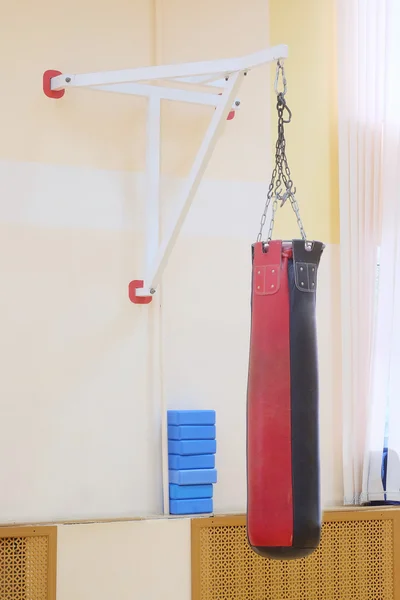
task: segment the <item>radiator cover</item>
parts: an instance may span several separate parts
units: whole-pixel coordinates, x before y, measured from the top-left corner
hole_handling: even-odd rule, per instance
[[[331,511],[324,513],[321,545],[310,557],[296,561],[273,561],[261,558],[252,552],[247,542],[245,515],[192,519],[192,600],[400,600],[400,509],[371,510],[357,509]]]

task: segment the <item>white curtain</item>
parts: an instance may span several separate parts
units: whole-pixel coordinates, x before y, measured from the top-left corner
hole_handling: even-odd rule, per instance
[[[387,438],[384,444],[388,447],[385,492],[384,499],[388,501],[400,501],[400,299],[400,0],[388,0],[386,4],[387,18],[386,35],[385,80],[382,177],[382,203],[379,288],[377,308],[376,333],[376,342],[374,350],[374,371],[370,434],[367,444],[367,451],[376,453],[383,446],[380,437],[384,419],[387,418]],[[375,500],[379,492],[371,483],[377,478],[371,465],[366,464],[365,475],[365,492],[368,500]]]
[[[354,504],[375,500],[400,499],[400,296],[400,88],[398,83],[400,70],[400,0],[337,0],[338,23],[339,158],[341,239],[342,351],[343,446],[344,504]],[[381,473],[386,423],[389,414],[389,447],[387,492],[384,496]],[[396,459],[398,463],[399,482],[394,474]],[[379,259],[379,283],[377,287],[377,267]]]

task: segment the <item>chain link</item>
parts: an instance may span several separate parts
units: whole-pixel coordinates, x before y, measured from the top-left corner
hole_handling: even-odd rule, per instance
[[[302,222],[297,201],[295,197],[296,191],[292,181],[291,174],[286,155],[286,144],[284,128],[284,124],[291,122],[291,112],[286,102],[285,97],[287,89],[287,84],[283,64],[278,60],[275,82],[275,90],[277,94],[278,130],[278,136],[275,148],[275,162],[265,204],[260,223],[260,229],[257,238],[257,243],[262,240],[263,229],[266,222],[268,210],[273,199],[271,220],[269,226],[267,242],[271,241],[275,221],[275,217],[279,200],[281,208],[288,199],[296,216],[302,239],[306,240],[306,234]],[[283,91],[278,92],[279,77],[280,73],[282,77],[283,87]],[[286,110],[287,116],[286,121],[283,117]]]

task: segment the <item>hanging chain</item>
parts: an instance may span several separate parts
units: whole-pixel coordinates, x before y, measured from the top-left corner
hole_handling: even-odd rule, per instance
[[[268,210],[273,199],[271,219],[268,232],[267,242],[271,241],[275,221],[275,217],[279,200],[281,208],[288,199],[295,213],[302,239],[306,240],[306,234],[300,216],[298,203],[295,197],[296,191],[291,178],[291,174],[286,155],[286,144],[284,128],[284,124],[290,123],[292,115],[285,99],[287,88],[287,83],[283,64],[278,60],[275,81],[275,91],[277,95],[278,129],[278,138],[275,147],[275,163],[268,191],[265,205],[260,222],[260,230],[257,238],[257,242],[261,241]],[[278,90],[280,74],[282,79],[283,88],[282,92]],[[286,109],[288,119],[284,120],[284,113]]]

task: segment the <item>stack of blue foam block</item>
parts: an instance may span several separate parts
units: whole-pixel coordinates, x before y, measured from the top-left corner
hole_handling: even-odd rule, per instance
[[[217,480],[217,472],[215,468],[216,438],[216,415],[214,410],[172,410],[167,412],[168,433],[169,473],[170,513],[177,515],[186,514],[213,513],[213,485]]]

